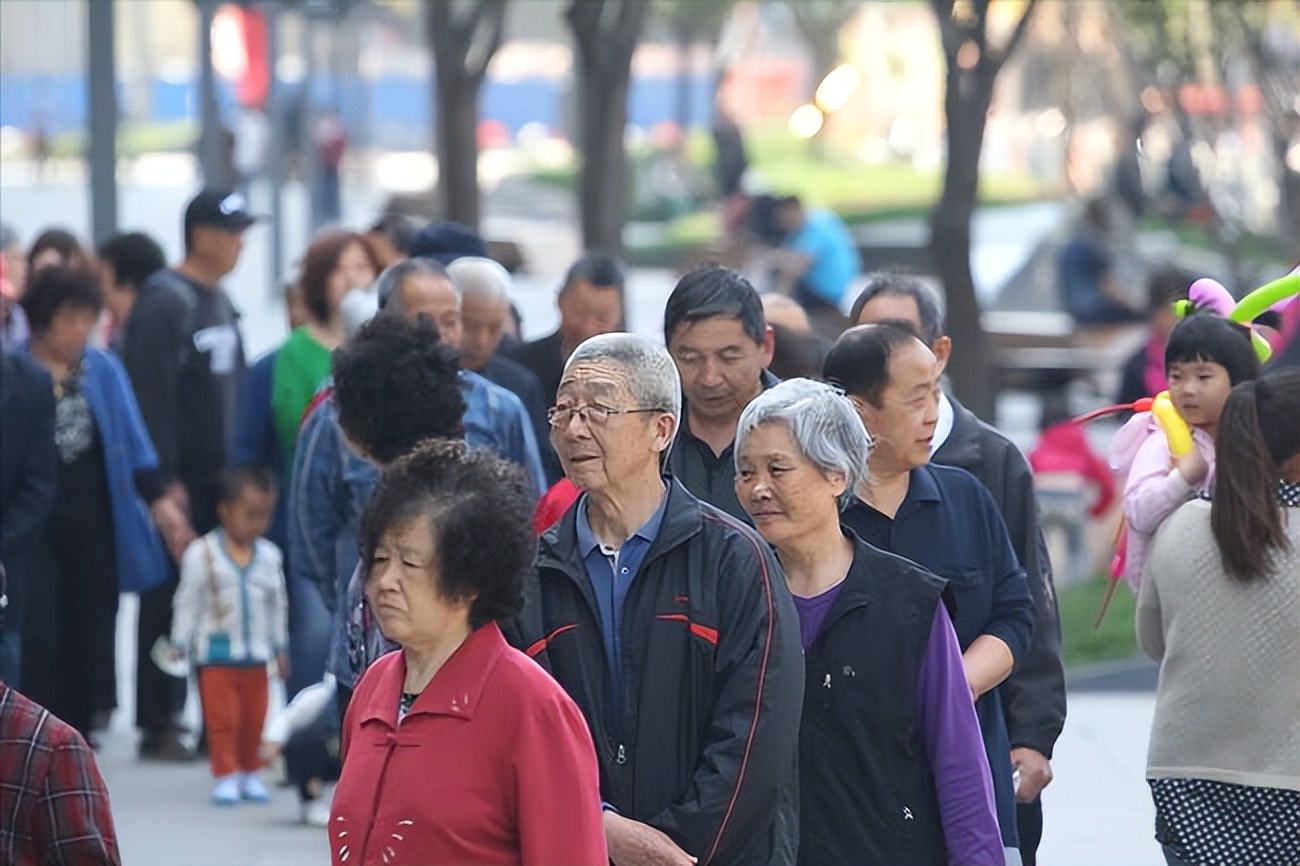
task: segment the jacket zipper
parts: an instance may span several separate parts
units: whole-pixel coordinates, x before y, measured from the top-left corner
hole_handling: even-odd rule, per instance
[[[626,763],[625,747],[624,744],[620,743],[617,748],[615,763],[619,765],[622,765]]]
[[[382,797],[385,779],[390,762],[397,745],[395,733],[389,733],[384,760],[372,802],[371,819],[367,825],[360,848],[357,852],[359,860],[364,859],[371,835],[377,821],[379,804]]]

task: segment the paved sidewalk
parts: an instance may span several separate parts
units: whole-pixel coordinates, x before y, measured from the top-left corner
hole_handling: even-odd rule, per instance
[[[275,789],[270,805],[218,808],[208,803],[212,783],[205,762],[180,765],[137,762],[130,716],[133,655],[134,599],[125,595],[119,622],[119,687],[121,707],[100,753],[101,766],[110,789],[124,862],[137,866],[214,866],[220,864],[310,864],[329,862],[324,831],[299,825],[296,798],[292,789]],[[1163,863],[1152,835],[1153,811],[1143,772],[1154,698],[1151,691],[1108,692],[1071,692],[1068,722],[1053,759],[1056,778],[1045,794],[1045,833],[1038,862],[1045,864],[1087,864],[1091,866]]]

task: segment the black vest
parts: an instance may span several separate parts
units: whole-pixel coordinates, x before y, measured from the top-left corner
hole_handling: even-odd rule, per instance
[[[854,561],[817,637],[806,653],[805,697],[800,736],[800,865],[829,866],[836,864],[947,864],[946,846],[932,774],[916,712],[917,682],[934,615],[946,582],[906,559],[872,548],[847,530],[854,541]]]

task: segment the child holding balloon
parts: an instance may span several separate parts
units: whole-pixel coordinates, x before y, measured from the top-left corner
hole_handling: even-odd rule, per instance
[[[1124,511],[1128,527],[1127,550],[1123,576],[1135,589],[1140,585],[1146,550],[1155,531],[1179,506],[1197,496],[1208,496],[1213,485],[1215,441],[1220,414],[1232,386],[1257,378],[1260,364],[1247,328],[1211,312],[1197,312],[1177,323],[1170,336],[1164,357],[1170,398],[1177,413],[1190,429],[1191,441],[1187,443],[1185,427],[1179,432],[1178,418],[1151,416],[1146,435],[1131,462],[1124,497]]]

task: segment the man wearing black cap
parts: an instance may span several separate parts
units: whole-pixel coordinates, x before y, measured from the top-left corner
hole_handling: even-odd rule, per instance
[[[231,435],[238,382],[244,370],[244,352],[235,309],[218,282],[235,268],[242,250],[244,231],[255,221],[242,194],[206,189],[191,199],[183,218],[185,259],[175,268],[159,271],[144,281],[123,331],[121,354],[159,459],[158,476],[141,482],[161,486],[189,518],[159,527],[171,554],[178,561],[189,541],[217,526],[216,494]],[[170,633],[172,596],[177,585],[174,579],[141,597],[137,644],[137,725],[142,733],[140,757],[173,761],[193,757],[179,741],[177,721],[185,703],[186,681],[165,674],[151,660],[151,651],[158,638]]]

